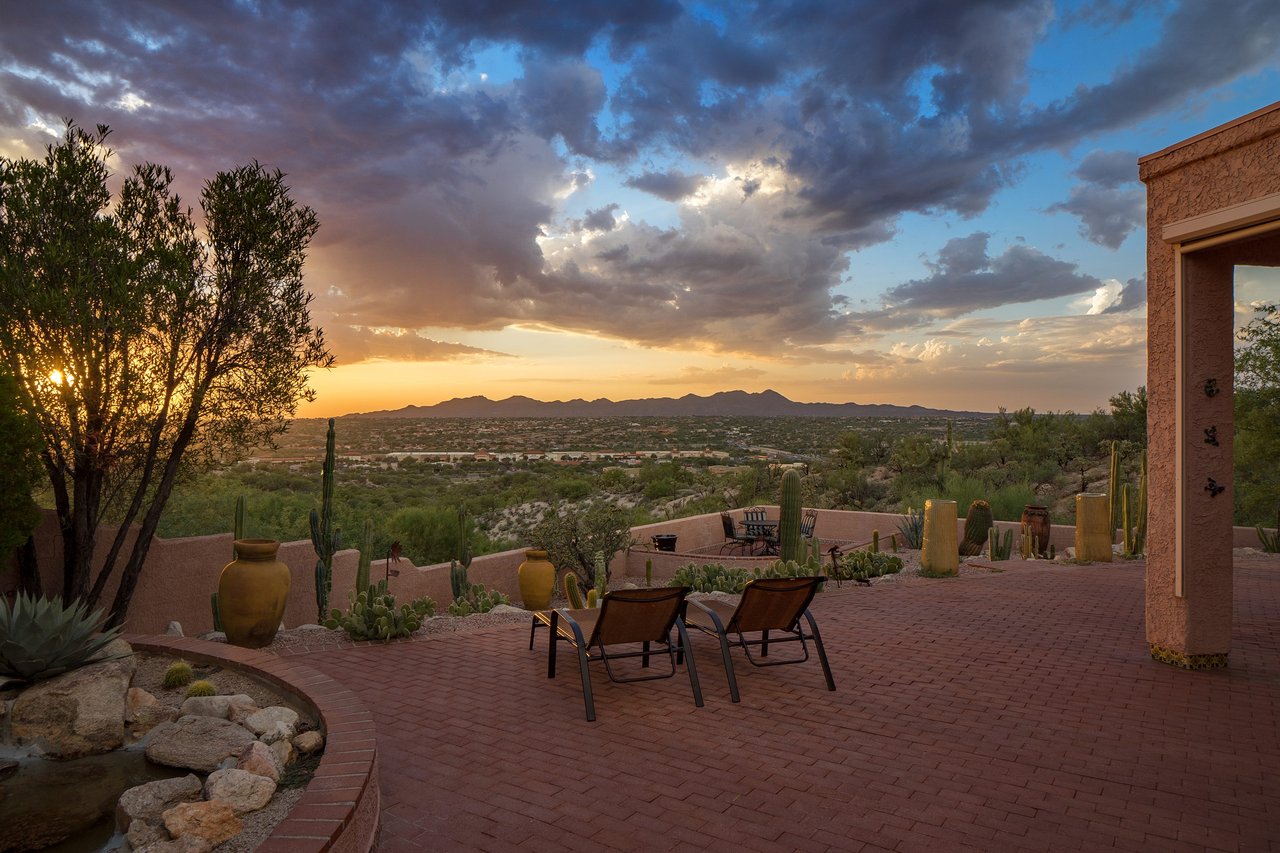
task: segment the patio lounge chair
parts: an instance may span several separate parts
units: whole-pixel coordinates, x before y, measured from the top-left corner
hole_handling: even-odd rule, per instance
[[[812,640],[829,689],[835,691],[835,685],[817,625],[808,608],[825,576],[793,578],[760,578],[747,583],[737,607],[712,599],[690,600],[687,612],[687,625],[719,638],[732,701],[739,702],[740,697],[730,652],[730,645],[741,647],[750,663],[756,666],[771,666],[805,662],[809,657],[808,640]],[[784,659],[768,659],[771,646],[786,642],[799,642],[804,656]],[[803,615],[811,631],[806,634],[800,620]],[[746,633],[759,634],[759,639],[746,639]],[[751,647],[759,647],[759,656],[752,654]],[[786,636],[770,636],[770,632],[780,632]]]
[[[587,721],[596,720],[588,663],[602,660],[610,680],[619,683],[651,680],[673,676],[678,662],[685,661],[696,707],[702,707],[704,702],[681,613],[689,587],[663,588],[620,590],[606,594],[596,609],[554,610],[550,613],[550,637],[548,657],[548,678],[555,678],[557,648],[560,642],[566,642],[576,650],[580,670]],[[611,663],[620,659],[642,657],[642,668],[648,669],[654,643],[664,648],[670,662],[670,672],[624,677],[616,673]],[[669,637],[674,626],[679,635],[678,645],[673,646]],[[622,646],[623,650],[610,650],[616,646]]]
[[[720,550],[720,554],[724,554],[725,550],[730,548],[752,547],[757,538],[747,533],[738,533],[734,518],[726,512],[721,512],[721,516],[723,529],[726,540]]]

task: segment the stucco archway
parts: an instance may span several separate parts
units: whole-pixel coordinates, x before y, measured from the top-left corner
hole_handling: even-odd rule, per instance
[[[1146,594],[1146,634],[1154,658],[1179,666],[1201,668],[1227,665],[1232,623],[1232,484],[1233,278],[1235,265],[1280,266],[1280,102],[1138,160],[1141,178],[1148,192],[1148,398],[1149,492]]]

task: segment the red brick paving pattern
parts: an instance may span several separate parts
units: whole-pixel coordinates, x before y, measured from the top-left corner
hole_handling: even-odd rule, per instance
[[[715,641],[699,636],[693,640],[707,705],[695,709],[685,676],[649,684],[613,685],[593,666],[598,722],[586,723],[575,661],[564,655],[555,681],[545,679],[545,630],[533,652],[527,651],[527,628],[516,626],[299,657],[361,695],[375,716],[383,803],[381,850],[834,850],[1280,850],[1280,565],[1262,560],[1237,564],[1235,640],[1228,670],[1187,673],[1150,660],[1143,636],[1142,564],[1081,567],[1017,567],[1004,573],[908,586],[831,589],[813,607],[829,651],[838,689],[828,693],[817,664],[754,670],[735,652],[743,702],[731,704]]]

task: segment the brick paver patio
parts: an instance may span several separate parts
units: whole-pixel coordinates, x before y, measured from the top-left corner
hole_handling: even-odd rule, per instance
[[[381,850],[882,850],[1280,850],[1280,563],[1261,559],[1237,564],[1235,636],[1229,670],[1183,672],[1149,660],[1143,633],[1142,566],[1018,567],[1002,573],[915,585],[833,589],[819,596],[813,609],[827,642],[838,690],[827,692],[817,663],[761,671],[739,663],[742,704],[731,704],[714,639],[693,638],[707,706],[694,708],[686,678],[615,686],[593,665],[598,723],[585,722],[576,664],[563,656],[557,679],[545,679],[545,631],[533,653],[527,650],[527,627],[513,626],[390,645],[302,655],[304,660],[362,695],[375,715],[383,800]]]

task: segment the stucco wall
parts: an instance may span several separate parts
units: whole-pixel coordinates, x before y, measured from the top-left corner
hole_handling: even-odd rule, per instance
[[[1231,621],[1230,516],[1231,502],[1231,313],[1233,256],[1230,249],[1213,249],[1184,256],[1187,287],[1184,416],[1185,440],[1184,597],[1175,596],[1176,468],[1179,452],[1176,429],[1178,415],[1176,246],[1163,240],[1163,226],[1280,191],[1280,103],[1140,160],[1140,178],[1147,184],[1148,392],[1149,489],[1146,624],[1148,641],[1186,655],[1214,655],[1229,651]],[[1215,378],[1223,393],[1211,398],[1203,391],[1205,378]],[[1216,425],[1220,444],[1217,448],[1204,442],[1204,428]],[[1214,499],[1204,490],[1210,477],[1228,489]]]

